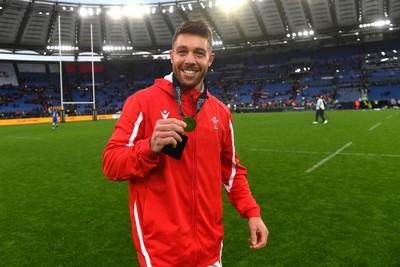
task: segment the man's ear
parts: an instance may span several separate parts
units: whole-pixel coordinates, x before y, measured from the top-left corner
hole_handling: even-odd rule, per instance
[[[170,62],[173,63],[173,51],[171,50],[169,51],[170,57]]]
[[[211,53],[209,58],[209,62],[208,67],[210,67],[211,66],[214,59],[215,55],[214,53]]]

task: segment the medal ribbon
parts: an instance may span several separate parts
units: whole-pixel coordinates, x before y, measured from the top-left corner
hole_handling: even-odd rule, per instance
[[[182,90],[178,81],[174,74],[173,77],[173,87],[176,100],[179,106],[179,112],[181,116],[185,118],[189,116],[184,115],[182,107],[182,103],[181,98],[182,94]],[[195,117],[199,111],[200,111],[204,104],[206,99],[208,98],[207,95],[207,89],[205,85],[204,88],[204,89],[200,96],[196,99],[196,111],[194,115],[191,117]]]

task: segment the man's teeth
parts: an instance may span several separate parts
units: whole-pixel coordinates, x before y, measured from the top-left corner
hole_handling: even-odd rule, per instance
[[[189,74],[195,74],[196,72],[197,71],[187,70],[183,70],[184,73]]]

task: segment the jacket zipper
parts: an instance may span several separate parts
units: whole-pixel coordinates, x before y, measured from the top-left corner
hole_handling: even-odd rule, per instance
[[[195,135],[193,130],[192,135],[193,148],[192,151],[192,158],[193,160],[191,166],[192,164],[192,180],[191,178],[192,184],[192,196],[193,202],[192,211],[193,231],[193,235],[195,247],[195,259],[193,265],[194,266],[196,266],[198,255],[198,246],[197,242],[196,225],[196,201],[197,203],[196,195],[196,179],[195,162],[196,164],[195,155],[196,148],[195,141]],[[195,108],[193,94],[190,97],[190,107],[192,111],[194,110],[193,114],[195,114],[196,113]]]

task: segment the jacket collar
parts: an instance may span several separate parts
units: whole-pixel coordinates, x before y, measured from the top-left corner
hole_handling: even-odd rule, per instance
[[[165,76],[164,79],[172,83],[173,83],[173,72],[171,72],[171,73]]]

